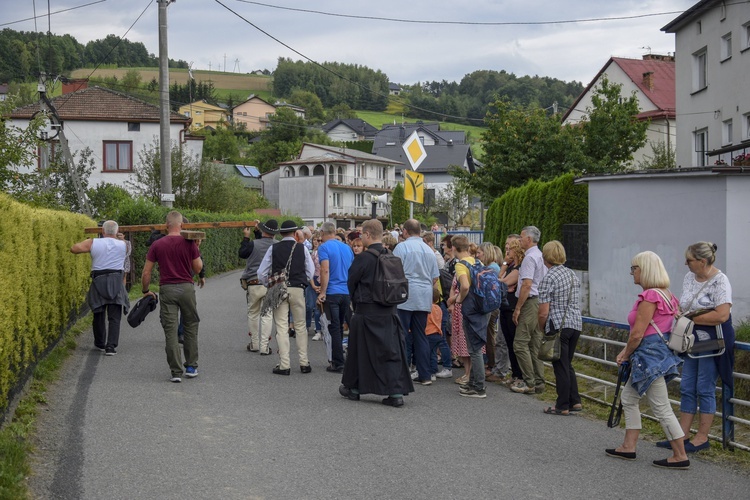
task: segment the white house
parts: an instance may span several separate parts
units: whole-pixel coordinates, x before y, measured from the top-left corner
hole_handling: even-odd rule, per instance
[[[715,0],[703,0],[698,2],[664,27],[663,31],[675,34],[676,58],[676,99],[678,112],[677,121],[678,129],[677,164],[682,167],[712,165],[718,162],[730,165],[737,163],[736,156],[750,153],[750,86],[747,82],[750,71],[750,3]]]
[[[336,221],[338,227],[349,228],[371,217],[371,207],[367,195],[389,195],[395,186],[395,167],[402,164],[389,159],[355,150],[305,143],[297,159],[279,164],[278,168],[262,175],[263,195],[284,213],[294,214],[302,218],[306,224],[315,225],[327,220]],[[386,220],[390,212],[385,203],[377,206],[377,216]]]
[[[356,118],[354,119],[336,119],[324,124],[321,129],[334,141],[347,142],[354,141],[373,140],[379,130],[362,119]]]
[[[159,138],[160,108],[125,94],[96,86],[84,87],[80,90],[59,96],[51,100],[63,124],[65,135],[73,155],[85,148],[91,148],[96,167],[89,179],[89,186],[104,182],[124,187],[138,161],[138,154],[145,147],[150,149]],[[177,113],[171,113],[170,124],[170,139],[188,149],[191,155],[202,159],[203,139],[186,135],[190,119]],[[39,110],[39,105],[28,105],[14,110],[10,117],[16,127],[25,128],[34,114]],[[52,139],[52,155],[56,154],[60,144]],[[21,166],[29,171],[39,168],[38,164]]]
[[[636,166],[647,157],[653,156],[653,146],[662,143],[671,150],[675,149],[676,134],[675,85],[675,63],[673,57],[653,54],[649,54],[640,59],[633,59],[614,57],[610,58],[563,116],[563,123],[574,125],[580,122],[587,114],[587,109],[593,108],[592,97],[596,88],[605,76],[610,82],[622,85],[621,96],[628,97],[634,93],[638,100],[640,112],[636,118],[649,121],[646,144],[633,154],[633,165]]]

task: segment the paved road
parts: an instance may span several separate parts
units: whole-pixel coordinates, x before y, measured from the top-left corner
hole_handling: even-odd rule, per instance
[[[106,499],[305,499],[398,498],[420,499],[455,498],[718,498],[723,499],[748,498],[750,477],[697,459],[690,472],[666,471],[650,466],[652,460],[665,457],[665,453],[646,442],[640,443],[637,462],[626,462],[606,457],[603,449],[619,444],[625,431],[607,429],[605,423],[580,416],[560,417],[542,414],[543,403],[534,397],[514,394],[492,385],[485,400],[461,398],[451,380],[442,380],[409,396],[403,409],[381,406],[379,397],[367,396],[355,403],[338,396],[339,377],[326,372],[324,344],[310,341],[313,372],[306,376],[295,370],[289,378],[271,374],[276,356],[263,357],[246,351],[245,301],[235,272],[213,278],[197,295],[201,317],[199,378],[171,384],[157,313],[134,331],[125,322],[118,355],[108,358],[92,348],[89,333],[83,336],[61,379],[49,393],[49,407],[42,413],[31,487],[35,498]]]

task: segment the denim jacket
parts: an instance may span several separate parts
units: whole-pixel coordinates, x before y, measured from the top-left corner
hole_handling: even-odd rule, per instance
[[[683,362],[661,339],[658,335],[650,335],[643,338],[639,346],[631,356],[631,372],[630,383],[642,397],[653,381],[663,376],[667,383],[679,375],[678,368]],[[664,337],[668,339],[668,333],[665,333]]]

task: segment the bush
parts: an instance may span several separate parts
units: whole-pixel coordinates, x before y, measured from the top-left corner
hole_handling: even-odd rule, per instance
[[[573,183],[574,178],[573,174],[567,174],[549,182],[529,181],[522,187],[510,189],[502,196],[494,201],[488,211],[485,228],[484,239],[499,245],[504,242],[508,234],[519,233],[524,226],[533,225],[539,228],[542,234],[541,245],[549,240],[562,240],[562,228],[563,224],[588,223],[588,193],[586,185],[577,185]]]
[[[72,254],[69,250],[72,245],[85,238],[83,228],[95,225],[94,221],[82,215],[46,209],[35,209],[15,201],[4,194],[0,194],[0,258],[6,268],[0,278],[0,414],[5,411],[14,390],[22,385],[32,368],[49,347],[56,342],[75,316],[84,302],[89,283],[90,259]]]

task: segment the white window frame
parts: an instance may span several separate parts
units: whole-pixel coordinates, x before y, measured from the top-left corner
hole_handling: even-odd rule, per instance
[[[731,58],[732,56],[732,33],[730,32],[721,37],[721,57],[720,61],[723,62]]]
[[[742,25],[741,29],[740,44],[740,52],[750,49],[750,20]]]
[[[355,193],[355,206],[359,208],[364,207],[366,206],[365,201],[365,197],[364,193]]]
[[[741,140],[745,141],[750,139],[750,112],[742,114],[742,133]]]
[[[722,122],[722,145],[724,146],[732,144],[733,138],[733,119],[729,119]]]
[[[343,206],[342,199],[342,193],[338,192],[334,192],[333,194],[332,192],[332,206],[336,208],[340,208]]]
[[[693,131],[694,166],[701,167],[708,165],[708,158],[707,154],[708,150],[708,128]]]
[[[708,76],[707,53],[707,47],[704,47],[693,54],[693,92],[697,92],[707,88],[708,83],[707,80]]]

